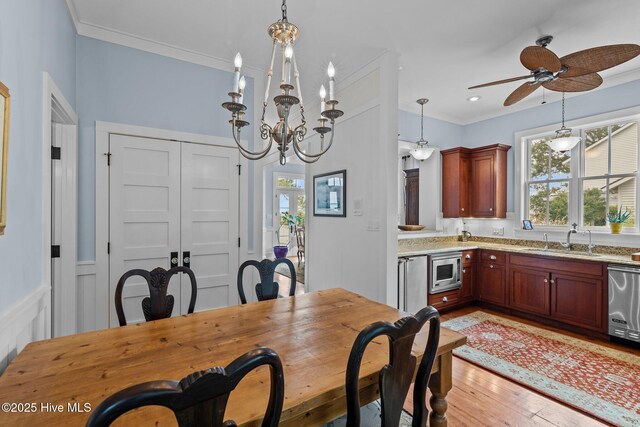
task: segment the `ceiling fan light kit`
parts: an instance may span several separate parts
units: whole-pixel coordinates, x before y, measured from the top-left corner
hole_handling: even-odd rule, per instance
[[[560,129],[556,131],[555,137],[547,142],[548,146],[553,150],[557,152],[564,152],[569,151],[574,148],[577,144],[581,142],[581,138],[579,137],[572,136],[572,130],[565,127],[565,95],[563,91],[562,98],[562,125]]]
[[[288,22],[286,0],[282,0],[282,19],[268,27],[268,32],[273,44],[270,66],[268,70],[260,129],[261,139],[269,142],[263,150],[252,151],[241,144],[241,129],[251,124],[243,118],[247,107],[243,103],[244,88],[246,83],[241,75],[242,59],[238,52],[234,61],[234,81],[233,88],[229,95],[232,100],[221,105],[231,113],[232,135],[242,155],[249,160],[257,160],[267,156],[275,140],[277,146],[280,164],[285,165],[290,144],[297,157],[305,163],[315,163],[333,144],[335,120],[345,114],[335,106],[339,103],[335,98],[335,68],[330,61],[327,72],[329,79],[329,99],[327,100],[324,85],[320,88],[320,112],[319,125],[313,129],[320,137],[320,151],[312,153],[304,150],[300,144],[304,141],[307,132],[304,105],[302,100],[298,66],[294,54],[294,43],[300,34],[299,29],[292,23]],[[275,125],[271,126],[265,122],[265,118],[276,52],[279,47],[282,57],[282,77],[280,87],[281,93],[273,98],[279,119]],[[289,116],[294,105],[299,105],[300,115],[300,124],[293,129],[289,122]],[[331,134],[329,142],[325,144],[325,136]],[[297,88],[294,86],[291,78],[292,72]],[[297,97],[292,93],[295,89]]]
[[[504,106],[510,106],[525,98],[540,87],[559,92],[575,92],[588,91],[596,88],[604,82],[598,72],[617,66],[634,58],[640,54],[640,46],[633,44],[623,44],[603,46],[587,49],[570,54],[560,58],[553,52],[546,47],[553,41],[553,36],[544,36],[536,40],[536,45],[527,47],[520,53],[520,60],[523,66],[529,70],[529,74],[470,87],[469,89],[473,89],[533,78],[533,80],[522,84],[508,96],[504,102]]]
[[[428,159],[432,155],[435,150],[433,147],[430,147],[428,141],[425,140],[423,135],[424,111],[424,106],[429,100],[425,98],[420,98],[416,102],[421,105],[421,135],[420,140],[416,142],[416,148],[409,151],[409,154],[417,160],[422,161]]]

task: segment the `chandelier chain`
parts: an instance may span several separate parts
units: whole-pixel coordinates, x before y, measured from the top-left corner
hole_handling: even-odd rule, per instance
[[[424,104],[421,104],[421,136],[420,140],[421,142],[424,140],[423,135],[423,131],[424,113]]]
[[[562,128],[566,127],[565,126],[565,92],[563,92],[562,99]]]
[[[283,0],[281,8],[282,14],[282,22],[288,22],[287,17],[287,9],[286,0]]]

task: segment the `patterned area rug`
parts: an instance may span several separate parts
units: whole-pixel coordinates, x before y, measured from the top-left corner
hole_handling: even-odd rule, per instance
[[[612,424],[620,426],[640,426],[640,356],[616,350],[479,311],[447,321],[441,325],[467,335],[468,344],[453,351],[455,355],[517,382]]]
[[[296,282],[304,284],[304,262],[301,262],[299,266],[296,261],[292,261],[296,274]],[[286,264],[283,263],[276,266],[275,272],[290,278],[290,270]]]

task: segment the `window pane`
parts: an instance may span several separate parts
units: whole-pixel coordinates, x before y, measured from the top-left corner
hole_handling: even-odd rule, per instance
[[[631,228],[635,227],[636,188],[636,178],[626,177],[628,178],[614,179],[610,179],[609,190],[609,212],[614,214],[619,212],[620,207],[622,207],[622,212],[628,211],[632,214],[622,226]]]
[[[583,183],[583,226],[604,226],[606,223],[606,182],[605,178],[600,180],[585,180]]]
[[[277,180],[277,186],[281,188],[293,188],[304,189],[304,179],[297,179],[278,177]]]
[[[545,183],[529,184],[529,218],[533,224],[546,224],[548,184]]]
[[[631,122],[613,125],[611,129],[611,174],[635,173],[637,171],[638,135],[638,127],[637,122]]]
[[[569,186],[568,182],[555,182],[549,184],[549,224],[554,225],[564,225],[569,223],[568,219],[569,211],[568,207],[569,201]]]
[[[531,180],[544,180],[548,178],[549,172],[549,155],[550,149],[546,143],[548,138],[530,140],[530,176]]]
[[[585,131],[584,136],[585,134],[585,163],[584,176],[601,176],[608,173],[608,161],[609,157],[608,150],[608,136],[609,126],[602,127],[594,128]]]
[[[569,151],[560,153],[550,150],[550,158],[551,162],[550,179],[562,179],[571,177],[570,172],[570,168],[571,152]]]

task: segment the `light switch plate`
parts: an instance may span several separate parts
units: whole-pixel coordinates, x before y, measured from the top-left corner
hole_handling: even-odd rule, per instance
[[[502,236],[504,236],[504,227],[493,227],[492,232],[493,235]]]

